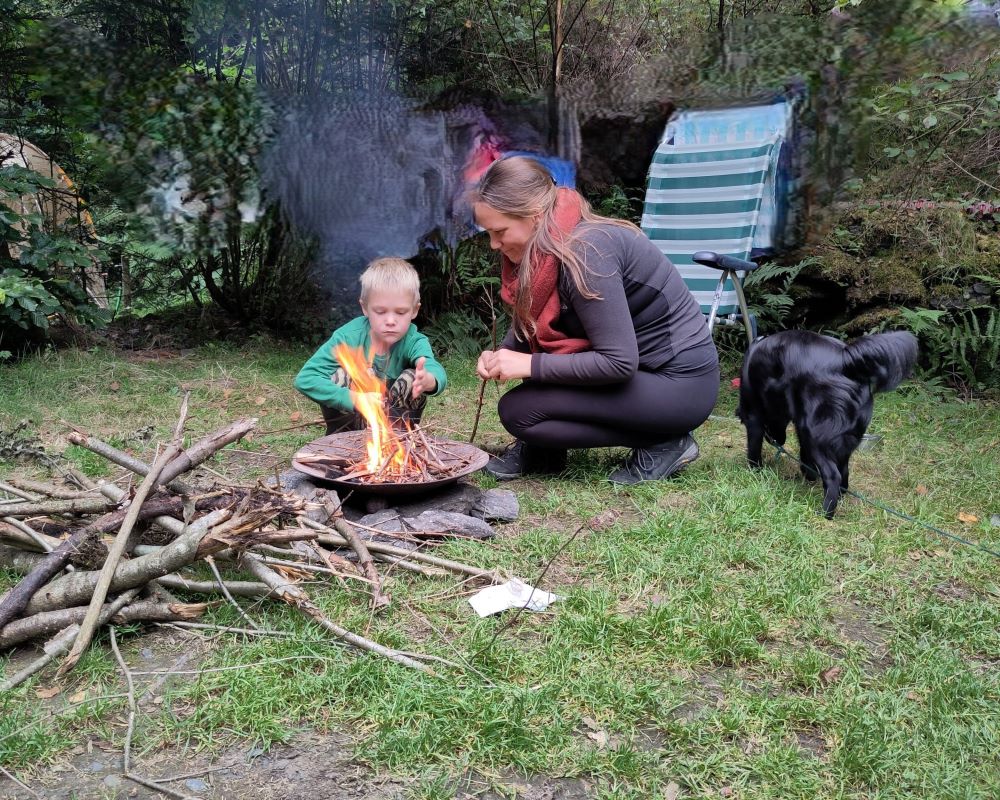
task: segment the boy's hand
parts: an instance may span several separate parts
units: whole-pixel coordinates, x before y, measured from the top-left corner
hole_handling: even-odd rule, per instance
[[[382,406],[384,402],[383,395],[378,392],[358,392],[351,390],[350,395],[354,409],[362,414],[362,408],[366,407],[371,408],[377,408]]]
[[[412,391],[413,400],[419,398],[422,394],[433,392],[437,386],[436,377],[425,369],[426,357],[419,357],[415,364],[415,373]]]

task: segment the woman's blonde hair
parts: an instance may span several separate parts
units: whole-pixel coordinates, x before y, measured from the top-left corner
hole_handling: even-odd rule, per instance
[[[419,275],[413,266],[406,260],[394,257],[381,257],[370,262],[360,277],[361,289],[360,302],[366,304],[371,292],[384,291],[412,292],[414,306],[419,305],[420,282]]]
[[[566,235],[561,233],[553,218],[559,189],[548,170],[535,159],[522,156],[512,156],[493,162],[470,193],[471,203],[481,202],[501,213],[517,218],[528,219],[538,216],[540,220],[526,246],[518,268],[518,290],[513,307],[514,333],[522,340],[533,337],[536,325],[530,314],[533,261],[537,254],[554,256],[568,272],[578,291],[591,300],[600,296],[587,285],[587,267],[573,250],[581,225]],[[632,223],[595,214],[586,199],[580,194],[581,222],[586,223],[608,223],[639,230]]]

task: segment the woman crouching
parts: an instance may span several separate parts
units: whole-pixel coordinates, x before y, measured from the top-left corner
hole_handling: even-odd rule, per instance
[[[699,450],[691,432],[706,420],[715,403],[719,387],[718,355],[701,311],[674,266],[634,224],[595,215],[577,190],[557,187],[547,169],[529,157],[509,157],[491,165],[471,194],[476,222],[489,233],[492,248],[502,253],[501,296],[512,309],[512,327],[497,350],[482,352],[476,370],[482,380],[525,380],[502,396],[497,410],[503,425],[517,439],[504,455],[490,460],[486,470],[502,481],[533,473],[556,473],[565,467],[567,449],[618,446],[633,448],[623,465],[611,474],[610,481],[626,484],[669,477],[697,458]]]

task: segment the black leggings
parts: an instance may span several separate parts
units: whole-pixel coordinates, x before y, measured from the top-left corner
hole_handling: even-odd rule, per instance
[[[615,446],[646,447],[681,436],[694,430],[706,420],[714,407],[719,388],[720,375],[717,365],[695,373],[656,373],[640,371],[626,383],[592,387],[560,385],[526,381],[505,394],[499,401],[498,411],[502,424],[513,435],[531,445],[556,448],[582,448]]]

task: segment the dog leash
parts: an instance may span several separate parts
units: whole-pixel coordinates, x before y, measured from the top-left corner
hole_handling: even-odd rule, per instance
[[[965,545],[978,549],[1000,559],[1000,552],[995,551],[979,543],[968,540],[924,522],[914,517],[894,509],[876,500],[866,497],[851,489],[847,489],[845,493],[895,516]],[[784,455],[795,462],[818,478],[820,477],[816,470],[804,464],[796,457],[790,453],[782,446],[769,442],[776,450],[779,456]]]
[[[968,540],[924,522],[914,517],[894,509],[878,501],[864,496],[853,490],[849,489],[845,492],[861,501],[895,516],[965,545],[982,551],[1000,559],[1000,552],[995,551],[979,543]],[[779,456],[784,455],[810,472],[816,477],[820,477],[814,469],[805,465],[795,456],[786,450],[783,446],[768,442],[776,451]],[[713,414],[708,417],[713,421],[732,422],[738,421],[732,418]]]

